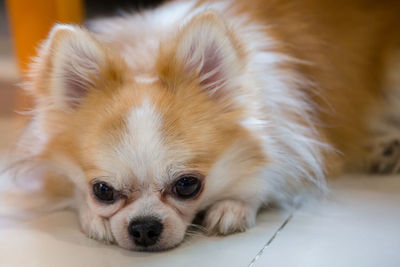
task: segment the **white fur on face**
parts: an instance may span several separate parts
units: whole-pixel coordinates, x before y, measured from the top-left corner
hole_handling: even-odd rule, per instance
[[[126,115],[125,122],[126,126],[121,131],[118,143],[109,144],[105,147],[99,149],[97,158],[96,165],[109,172],[115,177],[112,177],[114,183],[118,183],[120,188],[131,185],[133,180],[138,184],[147,184],[158,177],[165,175],[166,169],[168,165],[167,156],[167,148],[161,133],[162,119],[161,115],[157,112],[149,100],[144,100],[139,106],[135,107]]]
[[[135,76],[134,79],[136,83],[149,84],[156,83],[154,82],[158,81],[158,77],[156,76],[145,75],[141,75],[139,76]]]
[[[138,181],[143,182],[153,178],[164,174],[166,150],[161,133],[162,118],[148,100],[144,100],[141,106],[134,108],[128,116],[126,120],[127,122],[127,130],[118,149],[119,157],[127,161],[131,167]]]
[[[100,178],[115,188],[127,192],[132,192],[132,201],[127,201],[126,205],[112,204],[113,208],[118,206],[118,210],[99,204],[89,197],[89,205],[94,213],[108,217],[110,228],[117,244],[128,249],[143,249],[140,247],[136,247],[128,232],[128,223],[136,218],[150,216],[159,218],[163,225],[163,231],[158,242],[148,249],[165,249],[176,245],[182,241],[188,224],[192,218],[193,210],[188,218],[178,215],[175,207],[161,201],[161,192],[174,178],[173,166],[175,166],[175,172],[181,171],[176,167],[181,159],[176,149],[170,149],[162,135],[161,129],[163,121],[162,117],[154,107],[149,99],[145,99],[139,106],[135,107],[126,115],[125,126],[122,130],[118,142],[111,144],[107,147],[102,147],[98,152],[96,164],[111,174],[111,177]],[[92,218],[97,216],[88,216]]]

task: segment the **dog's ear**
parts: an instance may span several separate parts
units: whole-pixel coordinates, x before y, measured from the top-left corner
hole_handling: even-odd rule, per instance
[[[243,54],[237,41],[221,17],[216,13],[212,11],[207,11],[194,17],[177,35],[175,39],[162,43],[161,48],[160,59],[158,64],[160,75],[167,83],[173,83],[189,81],[196,81],[209,95],[217,97],[229,93],[229,87],[233,85],[240,74],[243,67],[242,59]]]
[[[56,25],[51,31],[48,38],[41,47],[37,61],[32,66],[32,82],[31,89],[36,97],[45,97],[47,103],[61,110],[68,110],[76,108],[92,90],[101,90],[108,82],[120,79],[117,67],[115,55],[110,55],[110,53],[106,48],[87,31],[77,26],[63,25]]]

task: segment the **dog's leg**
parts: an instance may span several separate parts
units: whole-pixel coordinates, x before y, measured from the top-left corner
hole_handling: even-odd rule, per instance
[[[82,230],[89,238],[105,242],[106,243],[114,243],[114,238],[111,229],[109,221],[93,213],[90,209],[83,196],[82,196],[77,191],[75,202],[79,217],[81,228]]]
[[[240,201],[236,200],[222,200],[212,205],[206,212],[204,220],[204,225],[207,229],[210,234],[217,234],[226,235],[235,232],[240,232],[245,230],[250,227],[254,226],[257,212],[259,205],[250,205]]]

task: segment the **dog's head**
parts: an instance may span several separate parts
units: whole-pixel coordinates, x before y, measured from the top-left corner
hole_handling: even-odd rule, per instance
[[[114,242],[127,249],[144,250],[159,250],[173,247],[180,243],[196,214],[221,199],[240,199],[247,202],[256,197],[260,184],[253,177],[257,176],[265,161],[260,140],[241,124],[250,115],[248,101],[252,96],[246,89],[252,83],[243,75],[245,67],[245,53],[229,29],[216,14],[208,12],[196,17],[177,33],[160,44],[153,73],[138,73],[129,68],[117,51],[113,51],[85,30],[74,26],[56,26],[43,46],[38,61],[33,69],[32,91],[37,100],[37,119],[48,140],[40,156],[61,166],[66,176],[74,183],[77,195],[81,197],[77,204],[80,210],[83,228],[92,236]]]

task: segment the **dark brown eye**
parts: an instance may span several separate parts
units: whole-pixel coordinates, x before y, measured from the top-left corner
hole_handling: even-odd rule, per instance
[[[173,192],[180,198],[183,199],[187,199],[195,197],[199,192],[201,188],[201,180],[194,176],[183,176],[177,180],[173,188]]]
[[[101,201],[104,202],[113,202],[115,199],[116,195],[113,188],[105,183],[103,182],[97,182],[93,184],[93,192],[96,198]]]

